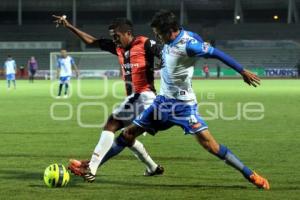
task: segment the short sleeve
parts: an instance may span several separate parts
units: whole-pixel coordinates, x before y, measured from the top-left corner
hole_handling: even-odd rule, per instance
[[[117,51],[116,50],[117,46],[116,45],[113,41],[114,40],[108,39],[101,39],[97,40],[99,48],[102,50],[107,51],[113,54],[117,55]]]
[[[197,40],[198,39],[194,38],[187,42],[186,50],[188,55],[188,56],[195,57],[204,57],[209,56],[213,54],[214,49],[209,43]]]

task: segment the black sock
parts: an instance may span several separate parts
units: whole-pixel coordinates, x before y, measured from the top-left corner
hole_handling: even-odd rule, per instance
[[[67,95],[68,90],[68,86],[69,86],[67,82],[65,85],[65,95]]]
[[[62,95],[61,94],[61,90],[62,91],[63,84],[61,84],[59,85],[59,89],[58,96]]]

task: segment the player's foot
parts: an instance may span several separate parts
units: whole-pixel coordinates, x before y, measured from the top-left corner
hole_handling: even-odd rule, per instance
[[[92,174],[89,167],[88,167],[83,176],[82,176],[84,180],[90,183],[94,182],[96,177],[96,175]]]
[[[65,99],[69,98],[68,97],[67,93],[66,96],[65,94],[63,98]]]
[[[87,160],[82,160],[70,159],[69,162],[68,168],[71,172],[72,173],[75,175],[79,176],[83,176],[83,172],[87,169],[89,165],[89,161]]]
[[[255,172],[253,172],[253,173],[250,177],[250,181],[259,188],[266,189],[264,190],[269,190],[270,188],[270,187],[269,183],[267,179],[259,175]]]
[[[96,176],[90,172],[89,163],[89,161],[87,160],[81,160],[81,161],[73,159],[70,159],[68,168],[71,172],[77,176],[79,176],[83,177],[84,180],[88,182],[92,182],[94,181]]]
[[[60,99],[62,97],[60,96],[56,96],[56,99]]]
[[[153,172],[149,171],[146,169],[145,173],[144,171],[144,176],[149,176],[162,175],[164,172],[164,168],[160,165],[159,164]]]

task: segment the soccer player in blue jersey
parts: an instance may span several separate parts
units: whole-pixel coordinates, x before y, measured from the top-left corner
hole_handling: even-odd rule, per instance
[[[15,90],[16,88],[16,79],[15,81],[16,67],[17,67],[16,64],[15,60],[13,59],[11,55],[8,55],[7,59],[4,64],[4,69],[6,74],[7,84],[7,88],[10,89],[11,81],[13,82],[14,88]]]
[[[162,55],[161,84],[160,93],[155,99],[153,104],[139,115],[130,126],[126,128],[122,134],[124,145],[130,145],[135,139],[139,135],[146,131],[154,135],[160,130],[165,130],[175,125],[182,127],[186,134],[190,134],[195,136],[197,140],[205,149],[242,173],[244,177],[259,188],[268,189],[270,188],[268,180],[254,172],[241,162],[234,153],[233,153],[225,146],[218,143],[211,134],[205,121],[202,119],[197,110],[197,106],[196,97],[191,85],[195,62],[200,57],[211,58],[215,58],[221,61],[239,73],[240,73],[246,83],[255,87],[259,84],[260,79],[255,75],[249,71],[245,70],[240,64],[228,55],[204,42],[198,34],[180,28],[175,15],[169,11],[160,11],[154,15],[151,25],[154,33],[164,44]],[[93,179],[94,181],[94,176],[89,169],[86,172],[86,180]],[[107,152],[99,152],[104,154]]]
[[[69,84],[72,74],[72,66],[74,69],[77,77],[78,75],[78,69],[73,58],[66,53],[68,52],[64,49],[61,50],[61,55],[57,60],[57,75],[59,76],[59,80],[60,84],[59,85],[59,89],[57,98],[60,98],[62,93],[63,85],[65,85],[64,99],[68,97],[68,92]]]

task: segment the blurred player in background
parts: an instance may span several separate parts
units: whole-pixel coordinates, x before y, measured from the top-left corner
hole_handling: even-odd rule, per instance
[[[72,25],[67,21],[65,16],[53,16],[56,20],[55,22],[63,25],[78,36],[83,41],[90,46],[96,47],[109,52],[117,56],[122,69],[123,78],[125,82],[126,92],[127,96],[121,105],[116,109],[113,112],[107,120],[98,143],[91,158],[91,162],[85,161],[80,161],[72,160],[69,167],[72,172],[78,175],[83,175],[88,166],[92,166],[92,173],[95,174],[99,166],[103,164],[108,159],[122,151],[126,147],[122,134],[114,140],[114,134],[131,123],[133,119],[151,104],[155,98],[154,77],[154,56],[160,57],[161,49],[155,42],[144,36],[134,36],[132,23],[128,20],[123,18],[115,19],[108,29],[112,39],[108,39],[102,38],[98,39],[80,30]],[[149,155],[140,141],[136,140],[128,147],[146,166],[145,176],[161,175],[164,171],[163,167],[155,163]],[[84,179],[94,181],[94,176],[90,177],[88,173]],[[98,153],[105,150],[105,154]]]
[[[158,131],[168,129],[175,125],[179,126],[183,129],[185,133],[193,135],[201,146],[214,155],[223,160],[229,165],[242,173],[244,177],[259,188],[268,189],[270,188],[268,181],[254,172],[241,162],[233,152],[227,147],[218,143],[211,134],[206,123],[198,113],[197,102],[196,96],[192,88],[192,78],[195,64],[198,58],[215,58],[221,61],[239,73],[240,73],[246,83],[255,87],[259,84],[260,80],[256,75],[244,69],[241,65],[228,55],[216,48],[214,48],[209,44],[204,42],[198,34],[182,29],[179,25],[175,15],[169,11],[161,11],[156,13],[152,21],[151,26],[154,33],[164,44],[162,55],[161,82],[160,95],[157,96],[153,104],[144,111],[135,119],[131,125],[124,130],[122,134],[128,146],[133,143],[137,136],[141,135],[145,130],[154,136]],[[86,177],[95,177],[91,168],[94,166],[90,166],[86,171]],[[98,154],[107,154],[103,150]]]
[[[10,89],[11,83],[12,80],[14,87],[15,90],[16,88],[16,82],[15,78],[17,66],[15,61],[10,54],[9,56],[8,54],[7,59],[4,64],[4,68],[6,76],[7,82],[7,88]]]
[[[35,57],[33,56],[31,56],[27,63],[27,67],[29,74],[29,82],[33,83],[34,81],[34,77],[36,73],[36,72],[38,69],[38,63]]]
[[[67,50],[63,49],[60,52],[61,54],[59,58],[57,60],[57,74],[59,78],[60,83],[59,85],[59,89],[57,98],[60,98],[62,93],[63,85],[65,85],[64,98],[68,98],[68,90],[70,81],[72,74],[72,67],[75,71],[76,75],[77,78],[78,76],[78,69],[73,58],[67,54]]]

